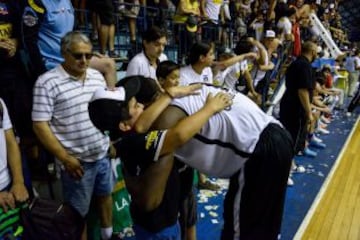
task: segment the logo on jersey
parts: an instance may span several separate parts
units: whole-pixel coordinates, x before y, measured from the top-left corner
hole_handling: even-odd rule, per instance
[[[204,75],[203,78],[203,82],[207,82],[205,83],[209,82],[209,79],[207,75]]]
[[[38,18],[36,14],[33,9],[32,9],[28,7],[26,7],[24,12],[25,12],[23,16],[23,22],[27,27],[31,27],[35,26],[38,22]]]
[[[158,131],[154,131],[150,132],[147,136],[145,148],[146,150],[150,149],[150,148],[153,144],[158,138]]]

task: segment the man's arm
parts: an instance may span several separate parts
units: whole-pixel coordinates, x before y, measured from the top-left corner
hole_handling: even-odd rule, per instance
[[[124,170],[124,175],[128,190],[131,195],[134,202],[145,211],[150,211],[154,209],[162,202],[169,174],[170,174],[173,164],[173,159],[172,152],[191,138],[214,113],[219,111],[227,106],[231,104],[230,97],[229,95],[223,93],[214,97],[209,97],[205,106],[196,113],[189,117],[186,117],[185,113],[177,108],[170,106],[165,109],[153,125],[152,129],[169,129],[166,134],[164,142],[160,153],[160,157],[158,161],[154,163],[147,169],[143,175],[139,176],[131,176]]]
[[[235,63],[243,61],[245,59],[251,59],[251,58],[255,59],[257,57],[257,53],[251,52],[235,56],[230,58],[223,61],[218,61],[214,63],[215,67],[219,66],[220,67],[228,67],[234,65]]]
[[[306,114],[306,116],[309,122],[313,122],[313,116],[311,111],[311,107],[309,95],[309,91],[306,89],[300,88],[302,89],[298,89],[298,95],[302,106]]]
[[[247,69],[241,74],[244,74],[244,78],[246,81],[246,85],[249,90],[254,97],[256,98],[258,94],[257,93],[254,88],[253,81],[252,77],[249,71]]]
[[[117,80],[116,69],[116,65],[115,60],[97,53],[91,59],[89,65],[89,67],[93,68],[97,70],[102,73],[105,79],[106,83],[106,85],[110,88],[111,88],[115,87]]]
[[[214,96],[208,95],[204,106],[200,110],[193,114],[183,119],[176,123],[176,125],[172,127],[167,131],[163,145],[160,151],[160,156],[164,154],[168,154],[173,152],[187,142],[197,133],[198,133],[203,126],[209,119],[213,115],[221,111],[232,104],[231,96],[224,92],[219,92]]]
[[[33,128],[36,135],[45,148],[59,160],[64,164],[65,169],[75,178],[80,178],[83,176],[84,172],[79,160],[69,154],[66,150],[61,144],[50,129],[48,122],[44,121],[33,121]]]
[[[144,111],[136,122],[135,125],[135,131],[138,133],[143,133],[147,132],[154,122],[163,111],[170,103],[173,98],[179,98],[190,95],[195,95],[197,90],[201,88],[202,84],[195,84],[187,86],[177,86],[171,87],[165,90],[165,93],[160,95],[160,96],[157,100],[144,110]]]
[[[12,178],[12,183],[10,191],[13,194],[16,201],[23,202],[28,199],[29,196],[26,188],[24,184],[24,180],[23,176],[22,167],[21,156],[19,148],[13,131],[12,128],[5,131],[6,146],[8,159],[7,160],[9,165],[10,171]]]

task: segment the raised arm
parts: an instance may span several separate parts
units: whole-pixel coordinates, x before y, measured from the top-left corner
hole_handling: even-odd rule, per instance
[[[158,99],[147,108],[144,111],[136,122],[135,125],[135,131],[138,133],[144,133],[148,131],[154,122],[163,111],[170,103],[173,98],[180,98],[185,96],[197,94],[196,91],[201,88],[201,84],[193,84],[195,85],[183,86],[177,86],[166,89],[164,93],[160,95]]]
[[[258,56],[257,53],[252,52],[248,52],[250,53],[247,53],[235,56],[230,58],[223,61],[219,61],[214,63],[215,67],[219,66],[220,67],[228,67],[234,65],[235,63],[243,61],[245,59],[249,59],[254,58],[254,59]]]
[[[228,94],[223,92],[219,92],[214,96],[208,95],[205,105],[197,112],[181,120],[173,127],[168,130],[165,138],[163,146],[160,152],[160,155],[167,154],[171,153],[191,139],[195,134],[199,132],[203,125],[208,121],[210,117],[224,109],[232,104],[231,96]]]

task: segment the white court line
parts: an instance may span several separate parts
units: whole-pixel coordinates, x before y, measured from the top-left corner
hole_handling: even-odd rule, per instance
[[[302,237],[306,229],[309,224],[311,219],[321,200],[324,194],[327,189],[330,182],[333,176],[336,171],[342,157],[344,153],[347,148],[350,141],[355,132],[355,130],[359,124],[360,122],[360,115],[353,127],[351,132],[348,137],[339,155],[330,172],[326,178],[324,182],[315,199],[306,215],[296,233],[293,239],[296,240],[300,240]]]

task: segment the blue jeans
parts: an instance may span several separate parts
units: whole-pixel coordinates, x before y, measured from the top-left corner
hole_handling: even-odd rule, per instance
[[[84,217],[88,212],[91,200],[93,194],[97,196],[103,196],[110,195],[113,188],[112,173],[110,161],[109,157],[105,157],[92,163],[86,162],[81,162],[82,166],[84,170],[84,174],[82,178],[78,180],[73,178],[67,171],[62,170],[61,175],[63,190],[64,200],[72,206]]]

